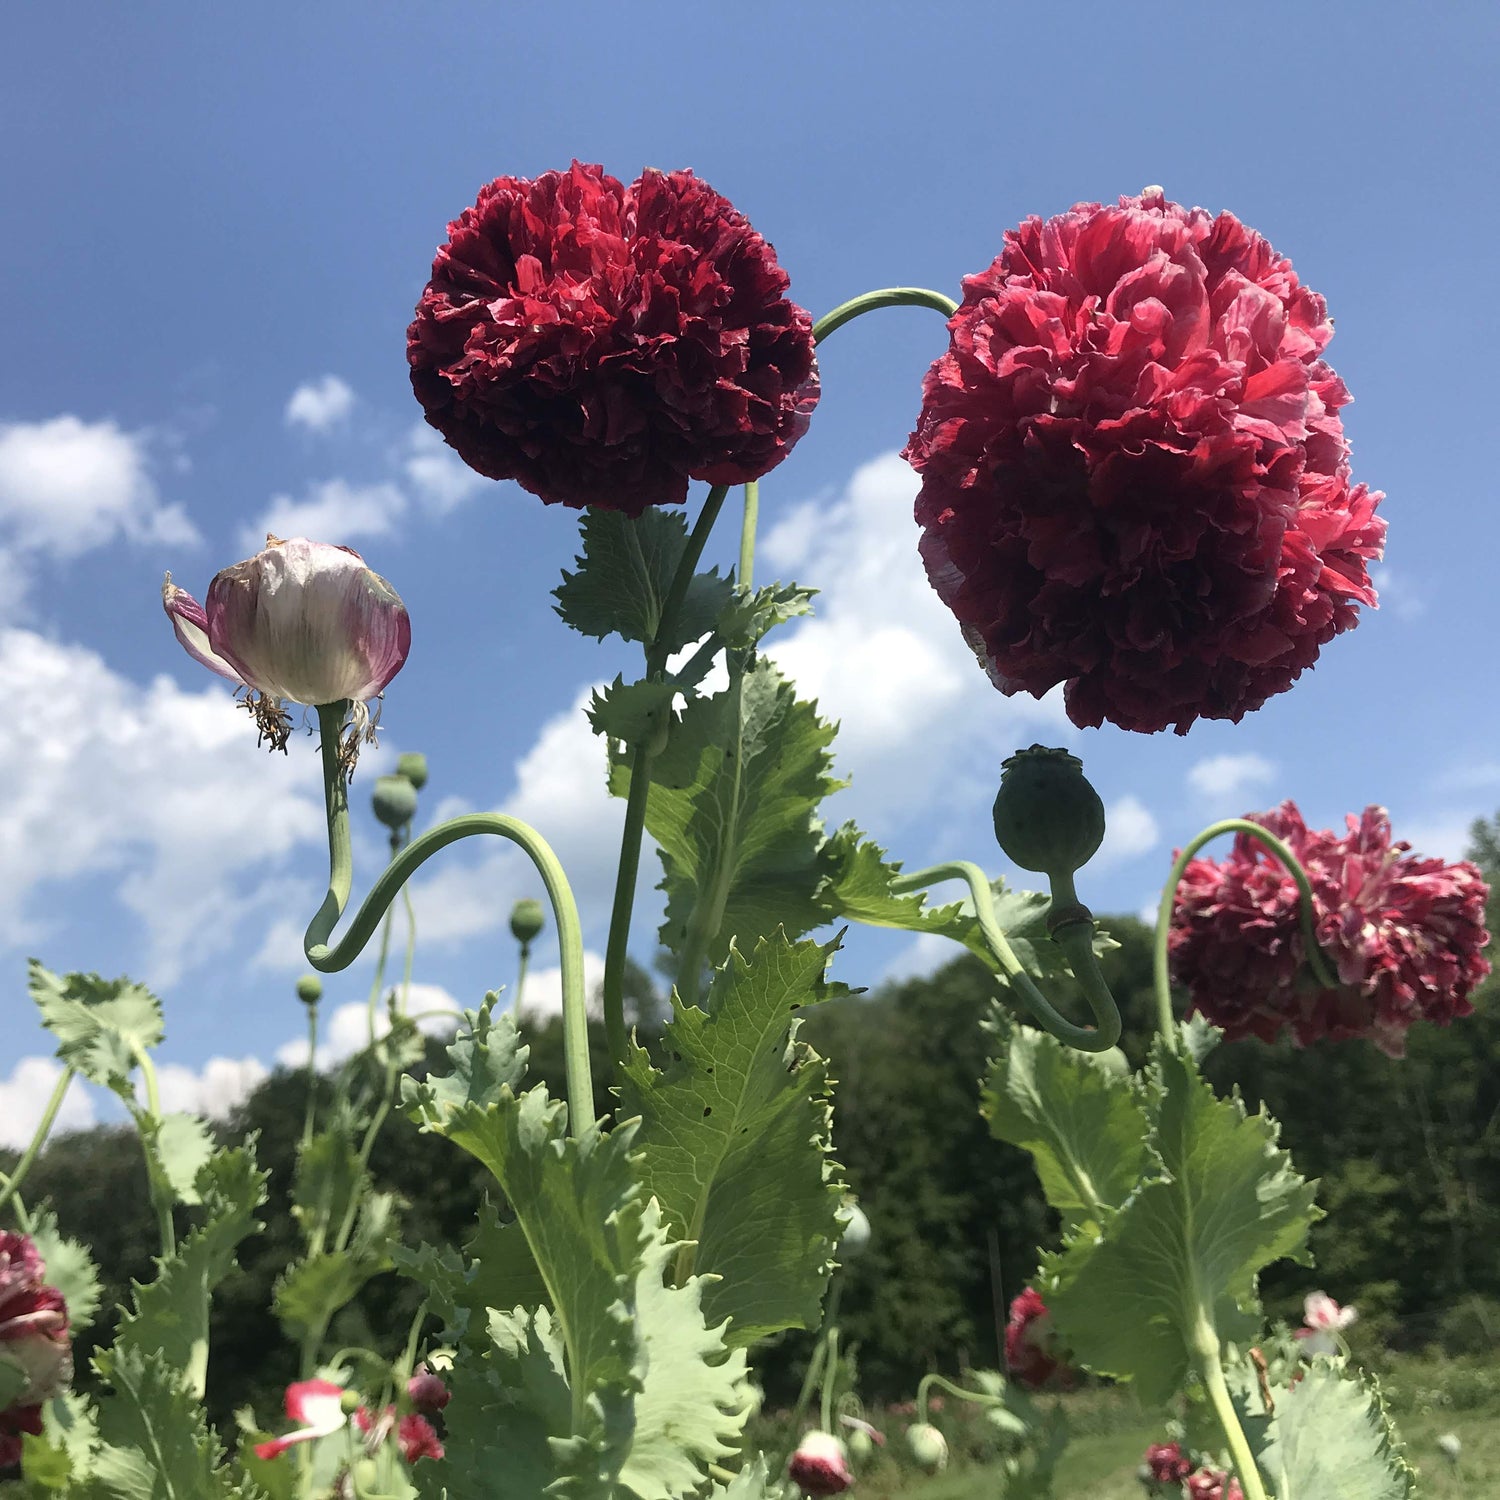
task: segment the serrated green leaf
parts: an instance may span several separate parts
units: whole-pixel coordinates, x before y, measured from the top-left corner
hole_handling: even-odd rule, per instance
[[[1150,1144],[1160,1167],[1101,1226],[1071,1236],[1062,1251],[1044,1258],[1045,1298],[1062,1339],[1081,1363],[1095,1372],[1133,1380],[1146,1403],[1164,1402],[1182,1384],[1199,1343],[1224,1338],[1247,1340],[1259,1329],[1254,1309],[1256,1274],[1280,1257],[1304,1258],[1307,1232],[1317,1216],[1312,1185],[1296,1174],[1286,1153],[1276,1147],[1276,1123],[1263,1113],[1248,1117],[1240,1099],[1218,1100],[1189,1058],[1169,1051],[1158,1041],[1153,1066],[1158,1089]]]
[[[465,1029],[445,1049],[452,1068],[446,1076],[431,1075],[420,1083],[406,1076],[402,1080],[402,1109],[423,1128],[441,1129],[427,1120],[444,1120],[467,1104],[482,1107],[515,1094],[524,1078],[530,1049],[521,1043],[515,1020],[506,1010],[495,1016],[496,995],[491,992],[478,1012],[464,1012]]]
[[[768,661],[758,661],[732,678],[724,693],[689,701],[673,726],[665,749],[652,760],[645,822],[661,853],[668,910],[660,934],[662,944],[678,955],[689,945],[711,965],[722,963],[732,936],[746,949],[781,926],[794,938],[824,923],[828,915],[816,896],[823,879],[821,826],[816,817],[816,804],[842,784],[831,776],[827,750],[835,733]],[[615,761],[609,787],[616,796],[628,797],[631,774],[626,762]]]
[[[612,684],[594,692],[586,712],[594,733],[632,745],[653,739],[665,730],[671,719],[673,700],[679,688],[672,682],[648,679],[627,683],[618,675]]]
[[[368,1182],[355,1145],[352,1119],[336,1111],[332,1120],[298,1148],[291,1198],[291,1210],[308,1245],[323,1244],[332,1230],[342,1223],[349,1209]]]
[[[193,1206],[201,1202],[196,1185],[199,1173],[214,1152],[214,1140],[203,1121],[191,1115],[176,1113],[163,1116],[152,1126],[149,1116],[144,1117],[151,1132],[150,1144],[163,1176],[179,1202]]]
[[[752,650],[773,629],[793,618],[811,613],[811,600],[820,591],[779,582],[753,591],[736,586],[732,598],[719,617],[717,633],[730,649]]]
[[[837,1239],[842,1191],[830,1168],[826,1063],[797,1038],[799,1009],[849,992],[825,979],[826,964],[839,943],[789,942],[780,934],[760,942],[747,960],[735,947],[714,979],[703,1009],[684,1006],[676,997],[664,1044],[676,1060],[659,1073],[644,1050],[633,1045],[621,1076],[621,1112],[641,1116],[639,1172],[646,1191],[658,1198],[674,1235],[697,1243],[692,1265],[725,1278],[704,1289],[704,1314],[712,1322],[730,1318],[729,1341],[738,1347],[786,1327],[815,1327]]]
[[[335,1313],[355,1297],[372,1278],[391,1268],[393,1261],[395,1198],[392,1194],[368,1192],[361,1198],[349,1243],[341,1250],[314,1253],[290,1266],[277,1281],[273,1295],[273,1306],[289,1337],[296,1341],[325,1328]]]
[[[709,1500],[771,1500],[782,1493],[781,1480],[771,1480],[764,1454],[757,1453],[754,1458],[742,1465],[731,1481],[714,1484],[707,1493]]]
[[[47,1282],[61,1292],[67,1305],[70,1325],[75,1335],[92,1324],[100,1306],[102,1289],[98,1272],[87,1249],[80,1242],[62,1237],[54,1214],[49,1208],[34,1211],[31,1237],[45,1265]]]
[[[229,1470],[221,1466],[222,1454],[217,1440],[208,1427],[202,1404],[180,1381],[169,1356],[133,1347],[117,1348],[110,1362],[109,1377],[113,1393],[102,1401],[98,1412],[102,1445],[95,1458],[92,1477],[83,1493],[91,1497],[112,1497],[116,1500],[257,1500],[261,1492],[250,1484],[237,1484]]]
[[[57,1057],[77,1070],[86,1080],[111,1089],[133,1105],[129,1076],[135,1064],[134,1047],[150,1050],[162,1041],[163,1025],[160,1002],[146,989],[124,977],[107,981],[96,974],[71,973],[63,976],[54,975],[34,959],[29,962],[28,990],[40,1010],[43,1024],[58,1040]]]
[[[1257,1463],[1278,1500],[1407,1500],[1416,1493],[1414,1472],[1404,1456],[1375,1382],[1368,1383],[1319,1360],[1305,1371],[1295,1385],[1274,1391],[1274,1409],[1256,1454]]]
[[[40,1491],[69,1491],[71,1486],[84,1484],[92,1467],[93,1455],[98,1445],[98,1424],[94,1409],[84,1397],[70,1391],[46,1403],[44,1410],[45,1436],[25,1435],[23,1441],[22,1470],[29,1493]]]
[[[701,1487],[709,1465],[732,1454],[749,1413],[745,1395],[746,1357],[743,1349],[729,1350],[724,1339],[724,1326],[706,1327],[702,1302],[715,1279],[689,1276],[678,1287],[670,1284],[670,1267],[680,1247],[669,1238],[660,1205],[653,1199],[642,1214],[643,1248],[635,1286],[634,1311],[643,1342],[638,1360],[641,1387],[633,1403],[634,1426],[620,1479],[639,1500],[677,1500]]]
[[[1048,1204],[1073,1220],[1084,1217],[1096,1220],[1125,1201],[1151,1165],[1146,1144],[1149,1117],[1137,1086],[1129,1075],[1108,1074],[1087,1055],[1065,1046],[1047,1033],[1016,1025],[996,1006],[992,1026],[1002,1040],[1002,1050],[993,1063],[981,1097],[981,1110],[995,1136],[1031,1153]]]
[[[569,626],[583,634],[602,639],[611,634],[657,646],[670,653],[710,632],[731,595],[732,583],[715,571],[694,576],[672,630],[661,638],[662,614],[673,578],[687,542],[687,525],[682,513],[652,506],[634,520],[612,510],[593,507],[586,511],[580,526],[581,551],[573,574],[566,573],[555,593],[557,612]]]
[[[203,1208],[203,1222],[181,1238],[172,1256],[158,1259],[157,1279],[147,1285],[135,1284],[132,1309],[121,1318],[114,1346],[95,1357],[98,1367],[113,1382],[118,1361],[134,1352],[163,1355],[181,1373],[188,1389],[201,1399],[206,1377],[211,1296],[215,1287],[235,1266],[239,1243],[260,1229],[254,1211],[264,1200],[267,1174],[256,1169],[252,1142],[244,1146],[217,1151],[200,1169],[194,1186]]]

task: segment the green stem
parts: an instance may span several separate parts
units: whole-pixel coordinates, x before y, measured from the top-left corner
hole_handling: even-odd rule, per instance
[[[308,1026],[307,1093],[302,1140],[302,1150],[306,1152],[313,1138],[315,1123],[318,1077],[316,1065],[316,1051],[318,1035],[318,1002],[307,1004]]]
[[[827,1329],[826,1339],[828,1352],[823,1377],[820,1410],[821,1431],[832,1432],[833,1420],[833,1402],[839,1367],[839,1330],[836,1325]]]
[[[984,1406],[1003,1406],[1007,1403],[1004,1395],[995,1395],[969,1390],[936,1373],[929,1373],[920,1380],[916,1401],[918,1421],[924,1424],[929,1423],[928,1402],[928,1390],[935,1384],[956,1398]]]
[[[140,1130],[140,1119],[136,1116],[148,1173],[148,1188],[156,1211],[163,1258],[169,1258],[174,1254],[176,1246],[175,1234],[172,1222],[172,1204],[167,1192],[167,1185],[155,1150],[154,1131]],[[146,1113],[155,1128],[159,1128],[162,1118],[157,1074],[149,1054],[138,1041],[129,1043],[132,1055],[141,1070],[147,1096]]]
[[[1227,1442],[1233,1463],[1246,1500],[1272,1500],[1264,1487],[1260,1471],[1234,1408],[1221,1365],[1219,1337],[1211,1321],[1200,1307],[1192,1344],[1206,1392]]]
[[[951,861],[895,878],[889,887],[894,895],[925,888],[947,879],[962,879],[967,885],[982,935],[1005,975],[1040,1025],[1063,1043],[1082,1051],[1103,1052],[1117,1044],[1122,1026],[1119,1013],[1092,951],[1092,921],[1071,921],[1058,928],[1055,938],[1067,957],[1094,1017],[1095,1028],[1081,1027],[1067,1020],[1043,996],[1014,954],[998,921],[990,879],[980,867],[970,861]]]
[[[69,1065],[61,1072],[31,1140],[12,1173],[7,1177],[0,1173],[0,1211],[14,1199],[17,1205],[17,1216],[25,1231],[31,1219],[18,1195],[19,1187],[40,1154],[53,1126],[68,1089],[76,1075],[76,1069]]]
[[[482,834],[498,835],[519,845],[539,872],[552,907],[558,937],[562,978],[565,1058],[570,1119],[575,1135],[594,1125],[592,1073],[589,1060],[582,931],[576,902],[564,871],[549,843],[531,826],[505,813],[473,813],[453,818],[429,830],[407,844],[378,877],[341,940],[331,945],[330,938],[346,907],[352,885],[352,854],[348,830],[347,789],[337,755],[336,726],[343,721],[340,707],[319,708],[324,743],[323,761],[329,832],[330,872],[328,892],[304,935],[304,952],[310,965],[321,972],[340,972],[354,962],[402,887],[428,858],[461,839]]]
[[[753,579],[758,515],[759,481],[752,481],[745,484],[743,490],[744,499],[739,557],[736,578],[737,583],[749,591],[753,586]]]
[[[519,946],[519,959],[512,1010],[513,1015],[519,1019],[526,980],[529,968],[530,942],[521,942]]]
[[[1275,856],[1293,879],[1300,893],[1299,914],[1307,964],[1316,981],[1326,989],[1337,989],[1337,979],[1329,973],[1316,939],[1313,894],[1306,872],[1285,842],[1262,826],[1247,819],[1231,818],[1214,823],[1193,838],[1177,855],[1159,903],[1153,947],[1153,979],[1160,1032],[1168,1047],[1177,1051],[1178,1036],[1170,988],[1168,946],[1178,887],[1188,864],[1205,844],[1226,833],[1242,833],[1254,837]]]
[[[657,747],[642,742],[634,747],[608,938],[602,987],[602,1002],[608,1052],[617,1069],[624,1063],[627,1045],[624,1017],[624,976],[650,785],[650,768]],[[721,484],[711,489],[680,557],[660,613],[654,637],[646,650],[647,678],[664,678],[677,618],[709,536],[730,488]]]
[[[378,1003],[384,987],[384,977],[387,963],[390,939],[394,918],[394,904],[386,913],[382,927],[380,944],[367,1002],[367,1030],[369,1046],[373,1047],[377,1043]],[[399,831],[393,830],[390,837],[391,858],[398,853],[402,844]]]
[[[893,287],[870,291],[841,304],[818,320],[813,327],[814,341],[820,343],[839,328],[863,314],[880,308],[898,306],[923,306],[938,311],[947,319],[956,312],[958,304],[943,294],[922,288],[908,287]]]

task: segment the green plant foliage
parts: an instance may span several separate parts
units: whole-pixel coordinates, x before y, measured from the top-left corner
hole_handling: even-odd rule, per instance
[[[1204,1337],[1250,1342],[1259,1330],[1255,1277],[1262,1267],[1282,1257],[1305,1257],[1305,1238],[1316,1216],[1312,1185],[1297,1175],[1276,1143],[1276,1124],[1265,1115],[1249,1116],[1238,1099],[1218,1100],[1189,1058],[1158,1043],[1153,1064],[1150,1151],[1157,1167],[1116,1212],[1106,1214],[1097,1231],[1086,1225],[1043,1261],[1044,1295],[1063,1340],[1087,1369],[1133,1381],[1147,1403],[1164,1403],[1182,1384]],[[1059,1092],[1048,1100],[1048,1109],[1066,1114],[1085,1082],[1059,1074]]]
[[[137,1120],[148,1140],[152,1155],[158,1165],[165,1183],[178,1202],[192,1206],[201,1202],[198,1185],[200,1173],[213,1154],[214,1142],[207,1126],[197,1117],[180,1113],[166,1114],[156,1121],[143,1112]]]
[[[160,1002],[147,989],[125,978],[107,981],[95,974],[71,973],[58,977],[35,960],[30,960],[28,988],[41,1013],[43,1025],[58,1039],[57,1055],[65,1064],[75,1067],[86,1080],[112,1090],[134,1105],[128,1076],[135,1065],[134,1049],[148,1050],[159,1044],[164,1033]]]
[[[45,1436],[26,1434],[23,1439],[22,1473],[29,1493],[67,1490],[75,1482],[83,1481],[89,1473],[99,1442],[97,1416],[92,1406],[79,1394],[69,1391],[47,1403]]]
[[[569,626],[585,635],[601,639],[613,634],[672,652],[712,631],[733,590],[732,582],[715,571],[694,576],[669,634],[659,637],[667,595],[687,542],[687,525],[681,513],[653,506],[633,520],[611,510],[595,507],[586,510],[580,526],[582,550],[573,573],[564,573],[561,585],[554,592],[557,612]]]
[[[712,1323],[728,1318],[730,1343],[743,1346],[786,1327],[814,1327],[840,1230],[837,1215],[843,1192],[828,1160],[830,1117],[826,1063],[798,1038],[800,1009],[849,993],[824,977],[837,943],[790,942],[781,934],[758,943],[748,960],[734,946],[714,978],[703,1010],[677,1002],[663,1042],[672,1062],[658,1072],[644,1048],[632,1045],[621,1081],[621,1113],[641,1116],[639,1171],[646,1190],[658,1199],[673,1233],[698,1245],[686,1263],[723,1277],[704,1291],[705,1314]]]
[[[1400,1448],[1377,1384],[1340,1371],[1328,1362],[1317,1361],[1292,1385],[1273,1392],[1274,1407],[1257,1446],[1256,1461],[1278,1500],[1407,1500],[1416,1493],[1415,1474]]]
[[[235,1265],[238,1245],[260,1228],[254,1212],[264,1200],[266,1175],[256,1168],[252,1145],[218,1151],[199,1169],[194,1193],[203,1210],[202,1223],[180,1239],[173,1255],[158,1260],[158,1275],[151,1283],[136,1286],[133,1309],[121,1319],[113,1348],[96,1356],[96,1367],[113,1384],[121,1361],[134,1352],[164,1356],[197,1400],[204,1394],[209,1347],[210,1302],[214,1288]]]
[[[770,1479],[764,1454],[757,1454],[754,1459],[744,1463],[731,1481],[713,1484],[708,1493],[709,1500],[767,1500],[782,1493],[782,1485],[779,1478],[774,1482]]]
[[[780,927],[796,938],[829,920],[817,897],[823,874],[817,804],[840,785],[831,775],[828,748],[835,733],[767,660],[732,674],[724,692],[690,701],[672,728],[665,748],[651,763],[645,826],[660,847],[668,909],[659,935],[664,946],[680,955],[686,950],[715,966],[723,961],[731,936],[745,949]],[[610,790],[620,797],[629,795],[630,767],[618,758],[611,771]]]
[[[626,684],[620,675],[611,684],[594,692],[586,712],[595,733],[629,744],[648,742],[667,731],[671,720],[673,700],[678,690],[676,683],[661,680],[645,679]]]
[[[67,1305],[70,1325],[74,1335],[91,1325],[98,1313],[102,1297],[100,1277],[88,1250],[78,1241],[65,1237],[59,1232],[56,1216],[49,1208],[41,1208],[33,1214],[31,1237],[45,1264],[47,1282],[61,1292]]]
[[[767,633],[795,617],[812,613],[811,600],[820,591],[793,584],[776,583],[753,591],[737,586],[731,600],[721,613],[717,628],[718,637],[732,650],[750,650],[756,647]]]
[[[1047,1200],[1071,1225],[1086,1220],[1098,1221],[1125,1201],[1152,1164],[1147,1148],[1148,1120],[1145,1103],[1132,1075],[1108,1073],[1088,1055],[1066,1047],[1047,1033],[1014,1024],[997,1005],[990,1024],[1002,1041],[1002,1049],[992,1065],[980,1108],[996,1137],[1030,1152]]]

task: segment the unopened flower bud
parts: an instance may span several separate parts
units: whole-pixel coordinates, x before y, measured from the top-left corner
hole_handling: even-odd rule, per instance
[[[421,1366],[408,1381],[407,1392],[413,1406],[419,1411],[431,1415],[440,1411],[449,1403],[450,1393],[444,1382],[436,1375]]]
[[[421,791],[427,782],[428,772],[425,755],[418,752],[405,752],[398,757],[396,774],[406,779],[416,791]]]
[[[1003,761],[1001,785],[992,809],[996,839],[1009,859],[1023,869],[1048,875],[1050,879],[1067,881],[1095,855],[1105,834],[1105,813],[1101,799],[1082,773],[1082,761],[1065,750],[1033,745]]]
[[[323,987],[321,979],[316,974],[308,974],[299,978],[296,984],[296,993],[299,1000],[307,1006],[313,1006],[317,1004],[323,995]]]
[[[820,1497],[841,1493],[853,1483],[854,1477],[848,1466],[847,1451],[843,1442],[832,1434],[821,1431],[810,1431],[803,1436],[788,1463],[788,1475],[806,1494]]]
[[[517,901],[513,907],[510,920],[511,931],[518,942],[528,945],[540,933],[546,923],[541,903],[533,898],[524,898]]]
[[[948,1445],[943,1435],[936,1427],[926,1423],[917,1423],[907,1428],[906,1437],[908,1450],[915,1461],[930,1474],[944,1469],[948,1460]]]
[[[868,1247],[871,1235],[871,1227],[867,1216],[853,1199],[847,1199],[845,1205],[847,1216],[844,1231],[839,1246],[839,1257],[844,1260],[855,1258],[864,1252]]]
[[[347,1415],[352,1415],[358,1411],[362,1403],[360,1394],[356,1391],[350,1390],[345,1390],[340,1394],[339,1403],[340,1410]]]
[[[393,831],[404,828],[413,818],[417,809],[417,791],[411,782],[402,775],[387,775],[377,779],[372,796],[373,809],[378,820]]]
[[[860,1464],[864,1464],[873,1456],[875,1445],[870,1433],[858,1428],[852,1429],[847,1440],[847,1447],[851,1458]]]
[[[1457,1435],[1451,1432],[1437,1436],[1436,1445],[1445,1458],[1456,1465],[1461,1457],[1462,1449],[1462,1443]]]

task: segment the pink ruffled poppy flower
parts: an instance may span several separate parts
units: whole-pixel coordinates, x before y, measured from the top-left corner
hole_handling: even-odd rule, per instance
[[[436,1414],[446,1407],[450,1399],[450,1393],[442,1378],[420,1366],[409,1379],[407,1387],[408,1398],[418,1411],[428,1415]]]
[[[1469,996],[1491,969],[1484,955],[1487,886],[1473,862],[1452,863],[1412,854],[1408,842],[1393,841],[1387,811],[1375,805],[1346,818],[1347,836],[1310,830],[1290,799],[1272,811],[1248,816],[1285,841],[1306,871],[1312,889],[1316,940],[1335,987],[1322,987],[1307,967],[1297,886],[1275,857],[1253,836],[1239,833],[1226,860],[1194,859],[1178,887],[1169,944],[1173,978],[1189,991],[1193,1009],[1224,1030],[1229,1040],[1255,1036],[1270,1042],[1286,1028],[1302,1046],[1320,1039],[1367,1038],[1393,1058],[1404,1055],[1407,1029],[1419,1019],[1442,1025],[1472,1012]]]
[[[841,1439],[831,1433],[815,1430],[804,1434],[788,1462],[788,1476],[805,1494],[820,1497],[842,1493],[854,1483],[855,1476],[849,1466],[847,1451]]]
[[[1062,1350],[1048,1310],[1039,1293],[1029,1287],[1012,1300],[1005,1335],[1006,1364],[1013,1378],[1022,1385],[1035,1390],[1050,1385],[1066,1389],[1076,1383],[1076,1372],[1070,1367],[1068,1354]]]
[[[1357,1309],[1352,1306],[1342,1306],[1320,1290],[1308,1294],[1304,1302],[1304,1326],[1296,1330],[1296,1336],[1302,1343],[1303,1351],[1308,1354],[1337,1355],[1340,1345],[1339,1336],[1358,1319]]]
[[[344,1406],[345,1388],[327,1380],[313,1379],[289,1384],[285,1393],[285,1410],[288,1418],[299,1425],[292,1432],[256,1445],[255,1455],[262,1460],[272,1460],[294,1446],[334,1435],[348,1425],[351,1416]]]
[[[492,479],[513,479],[548,503],[609,508],[634,516],[650,505],[682,503],[690,479],[732,485],[759,478],[782,461],[807,428],[820,391],[809,315],[785,296],[789,282],[771,247],[732,204],[689,171],[646,171],[628,188],[598,166],[574,162],[568,171],[493,180],[449,227],[406,337],[411,382],[428,420],[471,468]]]
[[[1184,208],[1153,186],[1110,207],[1084,202],[1046,221],[1034,216],[1004,235],[1004,248],[988,270],[965,279],[963,303],[950,322],[950,348],[927,373],[921,413],[905,454],[923,479],[916,505],[926,572],[998,689],[1040,696],[1061,682],[1074,724],[1183,732],[1199,717],[1236,720],[1290,686],[1330,639],[1356,624],[1359,606],[1377,603],[1366,564],[1382,555],[1385,523],[1374,515],[1381,496],[1351,482],[1340,412],[1350,395],[1321,355],[1333,332],[1323,299],[1301,285],[1289,261],[1233,216]]]
[[[1160,1484],[1179,1484],[1192,1474],[1194,1466],[1192,1461],[1177,1442],[1149,1445],[1144,1458],[1144,1466],[1153,1482]]]
[[[0,1414],[0,1469],[20,1462],[23,1434],[41,1435],[43,1404],[66,1391],[73,1373],[67,1309],[62,1293],[45,1283],[45,1264],[29,1236],[0,1230],[0,1363],[10,1368],[12,1381],[19,1376],[20,1389]]]
[[[410,647],[410,620],[398,593],[351,549],[302,539],[284,540],[269,535],[264,551],[215,575],[203,605],[166,576],[162,591],[163,605],[179,641],[194,659],[243,689],[262,738],[283,751],[292,726],[284,702],[321,706],[348,700],[351,704],[351,748],[369,731],[369,701],[376,699],[405,663]]]

